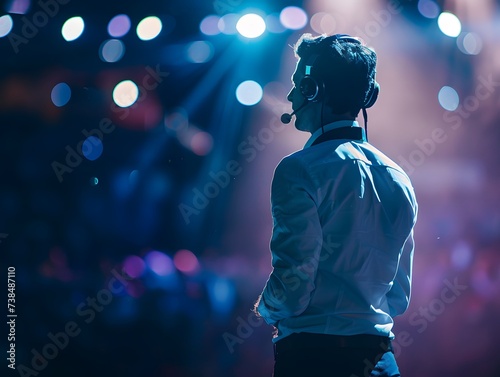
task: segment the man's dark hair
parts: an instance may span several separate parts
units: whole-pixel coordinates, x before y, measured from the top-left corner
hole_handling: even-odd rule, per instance
[[[370,83],[375,77],[377,57],[375,51],[361,44],[331,37],[322,36],[314,37],[310,34],[303,34],[294,46],[295,55],[303,62],[307,62],[312,55],[318,55],[311,70],[311,76],[324,82],[325,86],[325,103],[332,108],[334,114],[341,114],[349,112],[352,116],[356,116],[362,107],[370,87]]]

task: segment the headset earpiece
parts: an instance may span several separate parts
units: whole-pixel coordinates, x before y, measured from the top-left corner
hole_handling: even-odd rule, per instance
[[[314,77],[311,73],[311,71],[316,61],[320,54],[312,54],[305,62],[305,75],[301,80],[299,84],[299,90],[303,97],[309,102],[317,102],[323,100],[324,88],[324,84],[322,80]]]
[[[378,97],[380,90],[380,85],[373,79],[370,83],[370,87],[366,96],[363,106],[363,108],[368,108],[372,107],[375,103]]]
[[[307,101],[312,102],[317,102],[322,100],[324,92],[324,84],[321,80],[317,80],[310,75],[306,75],[300,82],[299,89],[302,95]]]

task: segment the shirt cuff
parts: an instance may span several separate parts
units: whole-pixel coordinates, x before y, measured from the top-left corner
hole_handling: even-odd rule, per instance
[[[267,324],[275,326],[276,325],[278,321],[276,320],[272,320],[270,311],[267,308],[265,304],[264,296],[262,295],[258,306],[257,309],[258,312],[265,321]]]

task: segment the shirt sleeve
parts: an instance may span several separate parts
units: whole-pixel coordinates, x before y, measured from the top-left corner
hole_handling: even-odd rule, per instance
[[[315,288],[315,280],[323,239],[316,203],[313,198],[315,190],[311,179],[306,170],[297,159],[284,158],[275,170],[271,191],[271,204],[273,220],[273,232],[270,245],[272,257],[272,264],[273,268],[262,294],[257,310],[267,323],[274,325],[281,319],[299,315],[309,306],[311,295]]]
[[[413,229],[404,244],[400,258],[397,272],[391,288],[386,295],[389,307],[391,317],[403,314],[409,306],[412,276],[412,265],[414,249]]]

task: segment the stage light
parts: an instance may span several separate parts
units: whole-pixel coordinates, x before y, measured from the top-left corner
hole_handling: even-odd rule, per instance
[[[139,38],[144,41],[151,40],[158,36],[162,29],[162,22],[158,17],[154,16],[150,16],[145,18],[139,22],[136,31]]]
[[[197,272],[200,268],[199,263],[197,258],[191,251],[187,250],[179,250],[174,256],[174,264],[178,270],[187,274],[192,274]]]
[[[200,30],[203,34],[208,35],[210,36],[219,34],[220,32],[218,25],[218,23],[220,19],[218,16],[214,15],[210,15],[206,17],[200,22]]]
[[[190,61],[194,63],[203,63],[208,61],[212,58],[214,54],[214,50],[213,45],[209,42],[201,41],[197,41],[190,44],[187,49],[187,56]]]
[[[102,155],[103,149],[103,145],[101,140],[97,137],[93,136],[90,136],[83,142],[82,147],[82,153],[84,157],[91,161],[93,161],[97,159]]]
[[[330,14],[322,12],[320,12],[313,15],[310,20],[310,24],[312,29],[316,32],[320,34],[331,34],[335,31],[336,25],[336,21],[334,17]]]
[[[480,53],[482,49],[483,45],[483,41],[479,35],[475,33],[469,32],[470,33],[465,33],[461,35],[457,39],[457,45],[461,52],[470,55],[476,55]]]
[[[85,25],[83,19],[80,17],[72,17],[63,24],[61,32],[64,39],[69,42],[75,40],[80,37],[84,30]]]
[[[172,259],[167,255],[159,251],[150,251],[145,257],[146,263],[149,268],[157,275],[162,276],[166,276],[174,272],[174,265]]]
[[[417,5],[419,11],[424,17],[432,19],[438,17],[440,10],[439,6],[438,5],[435,1],[431,0],[419,0],[418,5],[418,7]]]
[[[11,16],[9,15],[5,15],[0,17],[0,38],[5,36],[9,34],[13,27],[13,21]]]
[[[113,91],[113,99],[117,106],[125,108],[130,106],[134,104],[137,100],[139,94],[139,90],[137,86],[133,81],[129,80],[124,80],[116,85]]]
[[[238,101],[242,104],[247,106],[251,106],[257,104],[262,99],[263,93],[262,87],[256,82],[251,80],[247,80],[239,84],[236,90],[236,96]]]
[[[301,8],[294,6],[288,6],[281,11],[280,16],[280,20],[284,27],[293,30],[298,30],[303,28],[307,25],[308,19],[306,12]]]
[[[123,270],[128,276],[132,278],[136,278],[140,277],[143,273],[145,268],[145,264],[143,260],[139,257],[134,255],[127,257],[123,263]]]
[[[457,16],[449,12],[442,12],[439,16],[438,21],[438,25],[441,31],[446,35],[452,37],[456,37],[460,34],[461,30],[461,23]]]
[[[129,32],[131,26],[131,22],[128,16],[124,14],[121,14],[114,17],[109,21],[107,29],[110,36],[117,38],[121,37],[125,35]]]
[[[56,85],[55,85],[51,92],[51,99],[55,106],[60,107],[61,107],[67,104],[71,97],[71,90],[69,86],[65,83],[63,82]]]
[[[451,87],[447,86],[443,86],[439,92],[438,97],[439,102],[442,107],[446,110],[451,111],[453,111],[457,109],[459,104],[459,96],[457,92]]]
[[[243,16],[239,19],[236,25],[237,31],[243,36],[250,39],[256,38],[262,35],[266,29],[266,25],[264,19],[260,16],[254,13],[250,13]]]
[[[123,57],[125,50],[124,43],[117,39],[111,39],[102,43],[99,50],[99,56],[104,62],[108,62],[110,63],[119,61]]]

